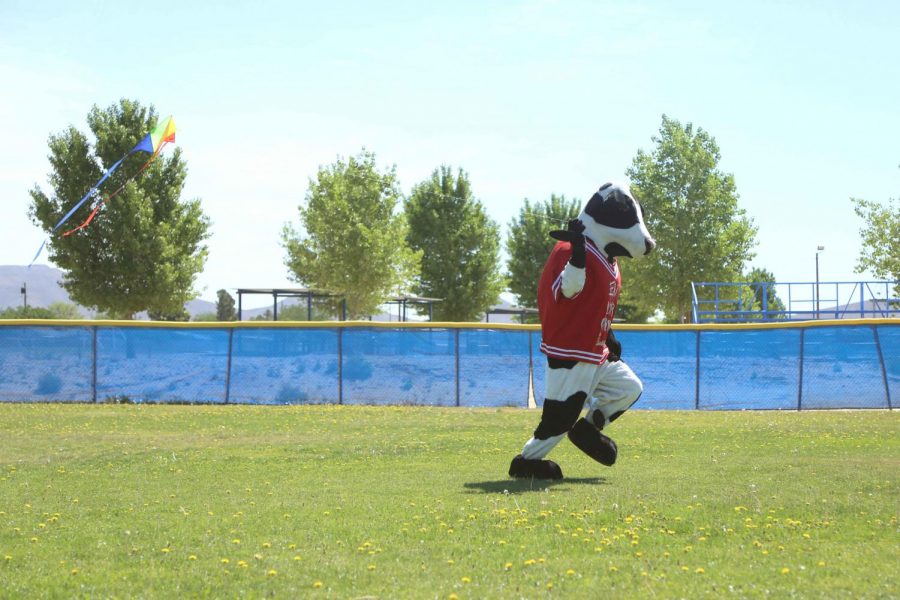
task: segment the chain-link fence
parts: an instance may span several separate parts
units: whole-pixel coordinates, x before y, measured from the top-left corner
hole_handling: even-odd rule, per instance
[[[463,323],[381,323],[359,322],[297,323],[246,322],[234,323],[169,323],[77,321],[0,321],[0,401],[214,403],[292,404],[315,403],[468,406],[528,406],[531,389],[536,406],[542,405],[545,358],[539,353],[540,332],[537,326]],[[875,319],[764,325],[616,326],[625,359],[646,385],[636,409],[773,409],[890,408],[900,389],[900,319]]]

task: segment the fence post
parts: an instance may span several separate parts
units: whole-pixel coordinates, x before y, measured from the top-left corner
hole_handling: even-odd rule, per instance
[[[890,394],[889,383],[883,355],[880,343],[877,326],[873,325],[872,329],[881,370],[885,391],[885,396],[888,409],[892,411],[892,404]]]
[[[455,405],[460,407],[460,354],[459,331],[458,327],[454,329],[455,353]]]
[[[92,402],[97,403],[97,326],[93,326],[91,329],[92,333]]]
[[[343,335],[343,327],[339,326],[338,331],[337,347],[338,353],[337,365],[338,385],[338,404],[343,404],[343,382],[342,377],[343,355],[342,341]]]
[[[233,346],[233,340],[234,328],[230,326],[228,337],[227,360],[225,386],[225,392],[224,403],[227,404],[230,402],[230,387],[232,366]]]
[[[529,409],[529,401],[530,397],[529,393],[533,396],[533,359],[532,354],[533,350],[532,333],[529,329],[525,332],[528,337],[528,379],[526,389],[525,407]],[[524,321],[524,312],[523,314],[523,323]]]
[[[696,345],[695,368],[695,410],[699,410],[700,396],[700,358],[701,354],[700,349],[700,331],[699,328],[696,332]]]
[[[799,368],[798,387],[797,410],[802,411],[802,399],[803,379],[804,365],[805,343],[805,328],[801,328],[800,331]]]

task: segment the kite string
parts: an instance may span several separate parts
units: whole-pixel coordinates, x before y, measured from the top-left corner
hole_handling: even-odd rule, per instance
[[[156,158],[162,149],[168,142],[164,141],[156,150],[140,169],[128,178],[113,192],[105,198],[101,200],[93,210],[85,221],[76,227],[63,233],[62,236],[65,237],[88,226],[102,207],[110,200],[124,190],[126,186],[143,172]]]

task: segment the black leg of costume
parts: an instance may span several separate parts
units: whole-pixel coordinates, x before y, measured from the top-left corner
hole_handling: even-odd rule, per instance
[[[611,466],[615,463],[617,456],[617,446],[613,440],[601,433],[599,429],[583,418],[578,420],[568,433],[568,437],[572,443],[590,457],[603,465]]]

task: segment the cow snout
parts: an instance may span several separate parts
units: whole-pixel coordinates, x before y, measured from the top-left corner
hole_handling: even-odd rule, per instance
[[[656,244],[654,240],[647,238],[649,239],[645,239],[645,252],[644,254],[646,255],[650,254],[653,249],[655,248]]]

